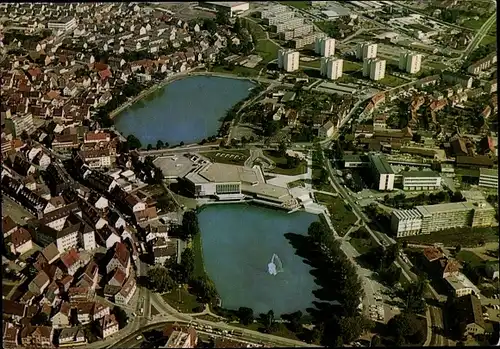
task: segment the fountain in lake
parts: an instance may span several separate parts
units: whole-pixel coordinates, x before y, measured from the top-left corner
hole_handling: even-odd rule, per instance
[[[271,275],[277,275],[277,273],[282,272],[283,272],[283,266],[281,261],[279,257],[275,254],[274,253],[269,264],[268,265],[268,273]]]

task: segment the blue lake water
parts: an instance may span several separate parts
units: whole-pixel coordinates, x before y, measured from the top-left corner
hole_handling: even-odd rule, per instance
[[[135,104],[116,117],[115,122],[115,128],[125,136],[133,134],[139,139],[145,148],[149,143],[155,146],[158,139],[175,146],[182,141],[186,144],[197,142],[212,135],[216,135],[220,124],[220,118],[225,116],[226,111],[241,100],[247,97],[254,84],[248,80],[235,79],[218,77],[194,76],[174,81]]]
[[[314,299],[312,290],[317,288],[313,276],[309,273],[311,269],[302,259],[295,254],[295,250],[283,235],[288,232],[305,234],[310,224],[319,219],[317,215],[301,212],[290,214],[284,211],[253,205],[241,204],[224,204],[220,205],[208,205],[199,212],[198,216],[201,233],[204,260],[206,271],[215,284],[222,301],[222,307],[229,309],[237,309],[242,306],[253,308],[255,315],[267,312],[272,309],[276,315],[305,309],[311,306]],[[269,274],[268,267],[274,253],[281,259],[283,271],[273,276]]]

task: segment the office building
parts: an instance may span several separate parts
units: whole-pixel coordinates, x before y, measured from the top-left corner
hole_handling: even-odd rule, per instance
[[[364,60],[363,65],[363,76],[366,76],[375,81],[383,79],[385,77],[386,61],[384,60],[378,59],[374,58],[376,59],[368,59]]]
[[[487,227],[495,224],[495,209],[489,204],[485,202],[458,202],[452,203],[418,206],[414,209],[408,210],[393,210],[391,220],[391,228],[399,237],[422,234],[428,234],[437,231],[451,228],[466,227]]]
[[[291,50],[282,49],[278,51],[278,68],[283,69],[287,72],[292,72],[298,70],[299,66],[299,52]]]
[[[414,74],[420,71],[421,67],[422,56],[421,54],[406,52],[401,54],[399,61],[399,69],[407,72],[411,74]]]
[[[390,191],[394,189],[394,181],[395,175],[390,165],[384,156],[370,154],[368,157],[369,161],[369,166],[375,179],[375,189],[382,191]]]
[[[402,177],[402,182],[403,190],[415,191],[420,190],[435,190],[441,188],[441,178],[439,174],[433,171],[407,171],[401,173]]]
[[[323,57],[329,57],[334,55],[335,51],[335,39],[331,38],[317,38],[315,42],[315,52]]]
[[[495,170],[484,168],[480,168],[479,186],[487,188],[498,189],[498,174],[497,170]]]
[[[360,43],[357,45],[356,56],[357,58],[363,60],[367,59],[376,58],[377,54],[377,44],[373,43]]]
[[[323,57],[321,60],[321,65],[320,69],[321,71],[321,75],[325,76],[329,79],[332,80],[336,80],[342,76],[343,68],[343,60],[332,57]]]

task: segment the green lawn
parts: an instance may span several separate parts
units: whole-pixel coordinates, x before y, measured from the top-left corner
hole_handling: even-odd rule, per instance
[[[307,1],[280,1],[281,4],[291,6],[300,9],[304,9],[310,7],[309,2]]]
[[[186,289],[182,288],[179,290],[177,289],[173,290],[169,293],[162,295],[162,298],[172,306],[177,309],[181,312],[186,313],[192,313],[194,308],[196,308],[202,305],[196,301],[196,297],[188,292]]]
[[[377,81],[378,83],[391,87],[396,87],[401,85],[407,83],[407,81],[401,78],[391,75],[387,74],[383,79]]]
[[[260,25],[247,18],[242,18],[243,24],[249,31],[251,35],[252,35],[258,40],[266,39],[267,37],[266,33]]]
[[[464,22],[463,25],[464,27],[476,30],[480,29],[484,23],[485,23],[486,19],[481,19],[481,18],[478,20],[470,19]]]
[[[456,259],[460,261],[470,263],[472,267],[477,267],[483,264],[484,260],[472,251],[462,250],[457,254]]]
[[[349,72],[356,71],[362,68],[362,66],[360,63],[344,60],[343,63],[343,72]]]
[[[206,275],[203,259],[202,243],[201,238],[201,233],[197,233],[194,237],[192,241],[192,245],[191,248],[193,249],[194,257],[194,276],[197,277],[202,277]]]
[[[287,161],[285,157],[281,157],[274,151],[270,151],[264,150],[264,154],[269,158],[274,161],[276,165],[274,169],[268,172],[277,174],[286,175],[290,175],[290,176],[303,174],[307,172],[307,162],[304,160],[300,161],[298,166],[291,168],[287,168]]]
[[[218,66],[212,67],[210,71],[215,72],[225,73],[229,73],[234,74],[240,76],[247,76],[251,77],[254,76],[258,76],[261,67],[259,66],[254,67],[256,68],[250,68],[238,65],[236,65],[233,69],[229,69],[225,66]]]
[[[302,66],[311,68],[315,68],[319,69],[321,66],[321,61],[319,60],[316,60],[312,61],[300,61],[299,66]]]
[[[490,35],[485,35],[481,42],[480,41],[480,45],[485,46],[496,42],[496,36]]]
[[[340,236],[344,236],[350,228],[354,225],[357,220],[356,216],[348,206],[344,203],[343,199],[329,195],[320,193],[314,193],[315,197],[318,202],[324,205],[328,208],[332,222],[335,228]]]
[[[226,150],[222,151],[201,152],[200,154],[208,158],[213,162],[226,164],[239,165],[241,166],[244,165],[245,161],[249,156],[249,150],[240,150],[236,151],[232,150],[227,151]],[[227,156],[227,158],[221,155],[236,155],[236,157],[231,158]]]
[[[267,63],[275,59],[277,59],[279,47],[268,39],[258,40],[256,47],[256,51],[263,59],[263,63]]]
[[[353,238],[351,237],[349,241],[349,242],[360,254],[364,254],[368,252],[377,245],[370,239]],[[348,236],[350,237],[352,233]]]
[[[430,61],[428,61],[424,63],[424,66],[427,66],[433,69],[445,70],[448,66],[446,64],[438,62]]]

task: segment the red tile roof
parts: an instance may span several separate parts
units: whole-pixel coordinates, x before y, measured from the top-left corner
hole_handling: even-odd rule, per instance
[[[70,268],[72,266],[76,263],[80,261],[80,257],[76,249],[72,248],[67,253],[62,256],[61,255],[61,260],[66,267],[66,268]]]

